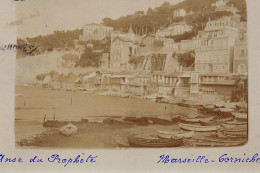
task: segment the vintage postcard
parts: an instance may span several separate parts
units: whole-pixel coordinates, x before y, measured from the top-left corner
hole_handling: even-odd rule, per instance
[[[163,150],[172,151],[195,151],[199,148],[214,152],[215,151],[239,150],[249,145],[256,137],[250,138],[250,130],[254,125],[249,120],[255,121],[257,116],[255,111],[249,111],[250,106],[255,107],[249,100],[249,93],[256,93],[256,88],[251,91],[249,79],[254,75],[249,73],[249,52],[251,52],[248,42],[250,35],[248,31],[249,9],[246,0],[97,0],[15,0],[11,1],[15,18],[3,24],[1,31],[16,31],[15,42],[7,42],[5,37],[1,38],[0,47],[1,54],[15,56],[15,69],[13,89],[13,140],[14,149],[29,152],[42,149],[53,150],[57,149],[66,151],[82,149],[124,151],[155,151]],[[164,152],[156,155],[155,163],[169,163]],[[259,155],[255,155],[256,150],[249,156],[241,150],[243,157],[254,159],[256,163]],[[60,155],[52,155],[47,161],[60,163]],[[95,162],[98,156],[89,155],[86,162]],[[222,161],[227,161],[227,155],[221,155]],[[67,160],[64,167],[72,163]],[[206,162],[201,155],[200,162]]]
[[[18,3],[16,7],[17,21],[6,25],[7,28],[17,24],[17,44],[3,45],[4,50],[16,50],[15,113],[15,142],[17,147],[80,148],[184,147],[227,147],[244,145],[248,139],[248,72],[247,13],[245,0],[226,0],[210,1],[191,0],[197,4],[189,4],[188,0],[176,3],[165,2],[153,8],[146,6],[146,8],[130,7],[136,12],[125,15],[103,11],[96,16],[90,12],[86,12],[89,16],[85,18],[80,14],[66,13],[59,14],[57,10],[46,7],[55,5],[50,1],[26,1]],[[79,5],[74,4],[70,10],[79,9],[79,13],[84,4],[88,9],[92,1],[80,1]],[[50,17],[54,15],[61,15],[66,22],[62,23],[55,18]],[[100,10],[105,9],[107,4],[100,4]],[[69,5],[73,2],[62,2],[63,6]],[[23,25],[23,21],[31,24]]]

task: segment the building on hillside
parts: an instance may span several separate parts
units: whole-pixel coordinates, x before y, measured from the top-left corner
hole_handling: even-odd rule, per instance
[[[113,71],[120,71],[126,69],[126,67],[128,63],[130,56],[134,53],[132,52],[133,42],[129,39],[127,38],[117,37],[111,42],[111,48],[110,65],[110,69]]]
[[[125,92],[127,81],[127,76],[125,75],[112,75],[111,78],[110,82],[111,84],[111,91],[116,94],[119,95],[123,95]]]
[[[192,26],[188,25],[187,25],[185,21],[181,21],[181,22],[171,24],[171,25],[166,28],[162,28],[157,31],[156,34],[157,37],[163,37],[179,35],[184,34],[186,32],[191,32],[192,30]]]
[[[126,93],[130,94],[131,95],[139,96],[143,96],[147,94],[147,85],[149,78],[147,75],[141,74],[136,74],[128,77],[128,82],[126,88]]]
[[[110,84],[111,77],[111,73],[106,71],[97,71],[95,76],[93,80],[94,80],[94,83],[95,89],[100,90],[98,91],[109,90],[111,87],[111,82]]]
[[[109,37],[111,33],[113,30],[113,28],[111,27],[106,26],[99,24],[91,23],[93,24],[88,24],[84,26],[83,27],[83,36],[82,34],[79,38],[79,40],[83,41],[94,40],[101,40],[105,38],[105,37]]]
[[[185,17],[187,13],[186,12],[184,9],[178,9],[174,11],[173,12],[173,18],[178,17]]]
[[[233,18],[233,16],[227,16],[213,21],[209,20],[201,36],[192,39],[197,40],[197,43],[195,51],[195,71],[202,73],[233,73],[233,66],[234,48],[235,42],[238,38],[238,27],[237,23]]]
[[[129,63],[128,63],[131,56],[135,56],[137,54],[138,48],[142,43],[142,37],[140,36],[135,35],[133,32],[132,27],[130,27],[128,33],[123,34],[118,32],[114,32],[111,37],[111,41],[110,58],[110,69],[113,71],[123,71],[128,69],[129,67]]]
[[[166,72],[162,71],[154,71],[153,73],[152,71],[151,82],[158,85],[160,83],[165,83],[165,76]]]
[[[187,72],[189,71],[185,72],[175,72],[169,73],[165,75],[165,84],[160,88],[164,88],[166,91],[166,85],[167,87],[168,95],[170,95],[170,94],[175,97],[180,98],[186,98],[190,97],[190,88],[191,72]]]
[[[156,40],[156,36],[153,34],[149,34],[145,36],[144,36],[142,40],[144,40],[142,42],[145,46],[147,49],[152,49],[154,45],[154,41]]]
[[[110,54],[108,53],[102,53],[101,59],[100,62],[100,68],[106,70],[108,70],[110,66]]]
[[[228,0],[218,0],[217,2],[212,4],[212,6],[214,6],[217,8],[214,10],[219,11],[226,11],[234,13],[232,14],[236,14],[240,11],[236,8],[235,8],[233,4],[230,6],[229,6],[226,4],[230,1]]]
[[[236,85],[237,80],[229,74],[214,74],[210,73],[208,74],[201,74],[200,77],[200,90],[201,92],[200,99],[204,100],[215,101],[231,101],[233,96],[233,92]]]
[[[248,79],[247,75],[240,75],[236,77],[238,78],[237,79],[234,91],[233,92],[233,96],[232,101],[239,102],[248,102]]]
[[[237,40],[234,47],[234,63],[233,72],[239,74],[247,74],[248,72],[248,48],[247,41],[246,39],[244,40]]]

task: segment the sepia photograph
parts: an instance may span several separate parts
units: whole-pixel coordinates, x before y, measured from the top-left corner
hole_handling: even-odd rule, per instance
[[[15,79],[15,111],[14,122],[15,148],[27,149],[44,148],[59,149],[118,149],[141,148],[171,148],[230,147],[243,146],[249,141],[248,134],[249,123],[248,104],[248,68],[247,17],[247,5],[246,0],[110,0],[103,1],[97,0],[25,0],[16,2],[16,20],[5,24],[5,28],[10,29],[16,27],[17,36],[16,43],[0,45],[0,51],[15,52],[16,56]]]

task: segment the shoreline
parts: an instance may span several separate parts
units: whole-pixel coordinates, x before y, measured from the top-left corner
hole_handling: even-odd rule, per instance
[[[97,94],[91,94],[83,95],[78,91],[54,90],[53,89],[34,86],[32,88],[24,87],[16,88],[22,91],[26,90],[31,99],[27,99],[25,107],[20,106],[26,97],[26,93],[20,93],[16,92],[16,115],[15,124],[16,130],[15,134],[16,142],[16,147],[47,147],[84,148],[114,148],[123,147],[118,145],[118,136],[123,136],[124,140],[128,135],[145,135],[145,137],[158,138],[157,134],[157,130],[168,131],[176,131],[179,133],[183,133],[178,124],[172,120],[174,116],[179,115],[185,118],[210,117],[220,117],[215,120],[220,120],[221,115],[217,115],[213,112],[208,112],[204,113],[198,110],[198,105],[192,106],[194,102],[186,99],[187,105],[182,106],[165,102],[158,103],[148,99],[135,99],[131,98],[126,99],[119,96],[101,96]],[[102,112],[102,114],[86,113],[86,115],[75,112],[71,118],[69,111],[75,111],[80,108],[82,113],[92,111],[84,107],[88,105],[88,100],[92,102],[96,99],[92,104],[96,105],[96,101],[103,101],[109,99],[101,104],[112,104],[107,108],[114,110],[119,107],[114,104],[123,104],[122,110],[130,109],[121,113],[119,109],[114,113]],[[77,134],[72,136],[67,137],[60,134],[59,129],[63,126],[70,123],[76,125],[79,129]],[[73,96],[73,104],[66,105],[67,101],[61,103],[54,100],[65,94],[69,99]],[[50,124],[43,126],[43,117],[38,114],[44,115],[45,111],[49,112],[46,121]],[[37,98],[40,93],[44,94],[42,99],[40,96],[40,102],[34,101],[33,98]],[[33,126],[37,134],[29,135]],[[89,108],[98,111],[98,107],[94,108],[89,105]],[[52,98],[51,100],[46,93],[51,94]],[[214,132],[213,137],[216,137],[218,132]],[[119,102],[110,101],[110,99],[115,99]],[[85,101],[79,98],[89,99]],[[142,104],[139,108],[135,106]],[[46,109],[53,106],[53,109]],[[56,119],[53,113],[56,112]],[[25,127],[23,123],[28,123]],[[189,146],[185,142],[185,147]],[[157,111],[149,110],[152,108]],[[48,99],[44,102],[41,102],[45,99]],[[63,115],[64,112],[69,115]],[[33,93],[37,94],[35,97]],[[123,99],[118,100],[119,97]],[[48,108],[45,104],[49,105]],[[148,105],[152,107],[146,107]],[[115,106],[115,109],[111,107]],[[23,124],[19,126],[19,123]]]

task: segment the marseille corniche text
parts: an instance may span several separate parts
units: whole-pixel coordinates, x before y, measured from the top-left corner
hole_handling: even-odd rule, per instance
[[[37,155],[32,157],[29,159],[25,160],[24,158],[18,157],[13,157],[7,156],[3,154],[0,154],[0,164],[3,163],[23,163],[25,162],[33,164],[34,163],[38,163],[47,162],[55,164],[60,164],[64,166],[65,167],[70,164],[82,164],[91,163],[95,163],[98,156],[86,155],[85,153],[81,153],[81,154],[74,156],[76,157],[71,157],[67,158],[63,157],[58,154],[53,154],[49,157],[46,159],[44,159],[38,156]]]
[[[244,153],[240,156],[233,156],[229,154],[222,154],[218,156],[220,157],[214,158],[208,158],[207,156],[203,155],[199,156],[201,155],[194,156],[196,155],[192,155],[189,157],[184,158],[180,157],[172,157],[169,155],[164,155],[166,154],[161,155],[158,161],[157,160],[158,165],[159,163],[164,164],[181,164],[194,163],[203,164],[216,163],[214,162],[221,163],[260,163],[260,158],[258,153],[256,153],[252,155],[248,155]]]

